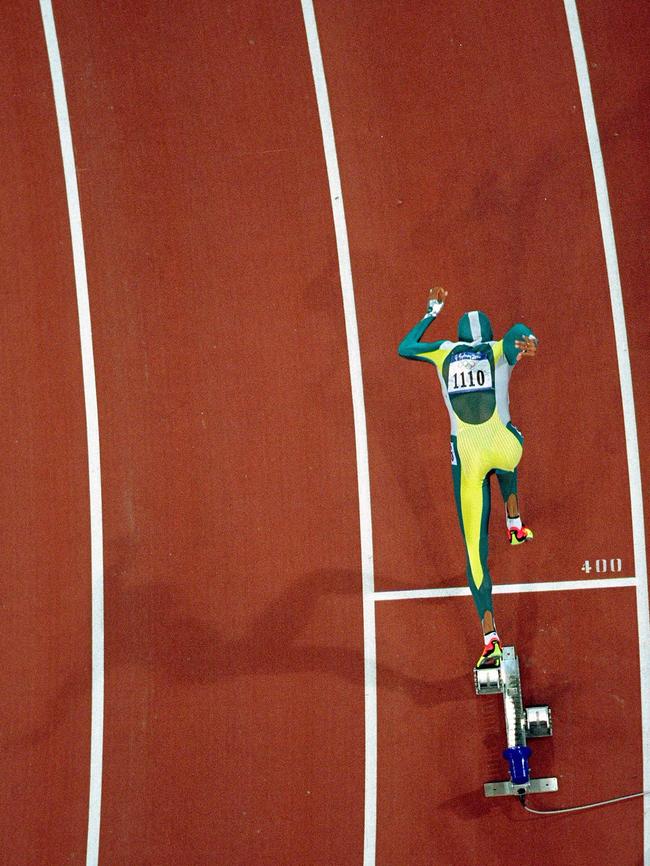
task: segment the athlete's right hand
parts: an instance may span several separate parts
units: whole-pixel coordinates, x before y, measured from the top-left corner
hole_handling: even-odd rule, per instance
[[[535,357],[537,352],[538,344],[538,340],[532,333],[520,340],[516,340],[514,344],[517,349],[519,349],[519,353],[517,356],[517,360],[519,360],[523,357]]]
[[[438,286],[430,289],[427,304],[427,315],[436,317],[444,305],[448,292],[442,287]]]

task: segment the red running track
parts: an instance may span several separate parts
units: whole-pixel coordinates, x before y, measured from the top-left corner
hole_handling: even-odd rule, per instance
[[[100,863],[106,866],[347,865],[364,861],[364,645],[354,433],[340,282],[320,127],[300,3],[121,4],[63,0],[55,5],[80,189],[96,362],[104,503],[106,698]],[[522,318],[540,338],[540,357],[512,379],[513,418],[527,435],[521,473],[523,507],[537,539],[522,551],[505,548],[497,509],[492,524],[492,570],[498,584],[580,579],[583,560],[621,558],[624,577],[634,574],[626,450],[608,285],[579,93],[562,3],[501,10],[489,3],[316,3],[346,207],[365,385],[377,590],[462,586],[465,579],[447,462],[448,422],[430,370],[397,359],[396,343],[420,315],[427,286],[441,282],[451,292],[437,332],[450,337],[462,310],[481,306],[499,331]],[[0,864],[22,866],[85,862],[90,721],[90,556],[84,409],[68,219],[49,69],[37,3],[13,3],[0,36],[6,122],[2,126],[2,249],[3,542]],[[477,651],[477,622],[470,598],[377,602],[378,710],[377,866],[471,866],[489,857],[503,862],[634,866],[643,860],[643,816],[641,800],[556,819],[526,816],[515,803],[483,800],[482,782],[503,774],[501,717],[493,701],[475,699],[469,671]],[[559,776],[560,792],[543,800],[549,808],[641,790],[639,659],[634,588],[497,595],[498,622],[521,653],[526,698],[553,706],[557,733],[535,748],[534,772]],[[649,454],[647,248],[648,35],[650,16],[639,4],[593,1],[580,10],[609,185],[631,349],[643,478]]]

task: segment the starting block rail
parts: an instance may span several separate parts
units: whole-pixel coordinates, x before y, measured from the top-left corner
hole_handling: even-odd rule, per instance
[[[510,778],[506,781],[485,783],[484,792],[486,797],[513,795],[522,797],[529,793],[539,793],[559,790],[556,778],[531,779],[528,760],[532,752],[526,739],[552,735],[552,717],[550,707],[546,706],[524,707],[518,659],[513,646],[503,647],[503,655],[500,666],[496,668],[474,668],[475,691],[477,695],[501,693],[503,697],[507,747],[502,755],[508,760]]]

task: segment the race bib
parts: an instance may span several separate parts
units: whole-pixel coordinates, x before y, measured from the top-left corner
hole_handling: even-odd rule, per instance
[[[464,353],[456,358],[449,364],[448,383],[448,394],[456,394],[493,389],[492,370],[488,358],[474,353]]]

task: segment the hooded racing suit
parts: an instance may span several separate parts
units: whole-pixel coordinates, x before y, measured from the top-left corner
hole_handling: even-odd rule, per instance
[[[435,365],[451,423],[451,464],[456,505],[467,556],[467,578],[480,618],[488,611],[492,612],[492,584],[488,566],[488,527],[491,503],[490,476],[496,474],[504,501],[517,490],[517,467],[522,455],[523,436],[510,421],[508,386],[519,352],[514,342],[533,334],[526,325],[519,323],[510,328],[501,340],[494,340],[489,318],[479,310],[463,314],[459,322],[457,342],[442,340],[432,343],[421,342],[421,338],[436,316],[428,313],[403,339],[398,350],[402,357],[425,361]]]

